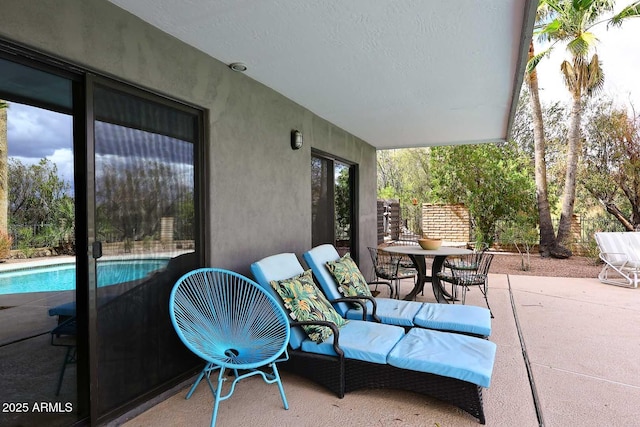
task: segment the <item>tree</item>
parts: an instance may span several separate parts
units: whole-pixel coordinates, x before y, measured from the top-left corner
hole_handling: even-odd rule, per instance
[[[555,243],[555,249],[550,250],[551,255],[562,257],[571,255],[570,250],[566,249],[571,233],[570,227],[574,209],[578,161],[582,136],[580,130],[583,98],[590,96],[602,88],[604,81],[604,74],[597,54],[591,54],[597,40],[594,34],[590,31],[594,26],[603,22],[618,25],[625,19],[640,15],[639,2],[634,2],[612,18],[605,20],[601,20],[602,15],[612,11],[615,2],[610,0],[542,0],[539,5],[539,17],[543,19],[543,25],[538,33],[542,39],[555,42],[566,42],[569,58],[561,63],[560,69],[567,88],[571,95],[571,111],[569,117],[569,126],[565,181],[562,202],[562,210]],[[536,55],[530,49],[530,60],[527,68],[529,81],[531,81],[531,74],[541,59],[548,54],[550,49]],[[549,246],[547,240],[551,237],[545,229],[545,245]],[[537,93],[537,84],[532,87],[530,82],[530,91]],[[538,131],[543,132],[542,128]]]
[[[8,204],[9,198],[8,175],[8,150],[7,127],[7,110],[10,105],[6,102],[0,99],[0,234],[7,234],[8,230]]]
[[[544,175],[546,186],[545,190],[550,212],[552,217],[556,216],[559,212],[558,208],[565,168],[564,163],[565,158],[567,129],[566,124],[566,106],[558,100],[554,102],[540,105],[544,130],[544,156],[542,160],[546,171]],[[518,104],[512,128],[512,141],[517,144],[520,154],[530,161],[532,174],[535,177],[536,160],[535,155],[534,127],[530,94],[528,88],[524,85]],[[536,224],[539,224],[539,211],[537,211]]]
[[[36,225],[51,224],[55,222],[58,214],[61,209],[60,205],[61,201],[68,197],[69,184],[59,178],[56,165],[47,159],[42,159],[35,165],[26,165],[16,159],[10,159],[8,168],[9,196],[9,215],[11,224],[26,225]]]
[[[629,231],[640,231],[640,115],[631,114],[624,109],[615,107],[611,101],[600,101],[595,104],[585,129],[585,144],[583,152],[584,160],[579,172],[579,181],[595,199]]]
[[[14,230],[19,236],[19,244],[25,251],[34,247],[51,246],[55,247],[59,253],[73,254],[75,225],[74,216],[74,200],[68,193],[70,189],[70,185],[59,178],[56,165],[46,159],[41,159],[39,163],[31,165],[26,165],[16,159],[11,159],[8,164],[9,199],[9,220]]]
[[[432,173],[433,199],[448,203],[464,203],[469,210],[476,233],[476,241],[491,244],[494,240],[497,222],[521,215],[534,219],[535,201],[534,197],[535,191],[531,177],[531,170],[529,161],[519,150],[516,143],[492,144],[485,144],[438,147],[432,148],[430,167]]]
[[[554,232],[548,195],[548,191],[546,161],[546,148],[544,126],[541,103],[539,97],[538,79],[536,70],[533,69],[525,75],[525,82],[529,90],[529,95],[533,125],[534,155],[534,173],[536,192],[536,204],[539,220],[538,219],[540,236],[539,251],[540,255],[544,257],[551,255],[555,257],[562,257],[565,250],[557,245],[556,236]],[[535,57],[534,50],[533,41],[531,41],[529,49],[529,62]]]
[[[181,214],[193,209],[192,204],[193,189],[192,176],[185,176],[179,173],[166,162],[147,162],[143,168],[136,164],[124,165],[116,163],[99,165],[102,175],[96,193],[97,228],[103,240],[128,241],[137,241],[146,238],[159,238],[161,218],[166,217],[180,218]],[[179,229],[188,230],[185,224]]]
[[[411,148],[407,149],[387,150],[380,150],[377,155],[378,171],[378,197],[385,199],[389,199],[393,198],[405,201],[415,198],[423,201],[427,200],[430,188],[429,182],[429,163],[430,153],[428,148]]]
[[[347,166],[341,165],[339,173],[336,179],[334,200],[335,198],[335,208],[336,220],[335,229],[337,238],[348,238],[343,234],[350,233],[351,227],[351,210],[352,202],[350,180],[350,168]]]

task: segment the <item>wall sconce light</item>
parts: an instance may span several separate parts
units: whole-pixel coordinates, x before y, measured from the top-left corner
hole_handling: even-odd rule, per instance
[[[303,136],[301,132],[297,130],[292,130],[291,133],[291,145],[292,149],[296,150],[301,148],[303,145]]]

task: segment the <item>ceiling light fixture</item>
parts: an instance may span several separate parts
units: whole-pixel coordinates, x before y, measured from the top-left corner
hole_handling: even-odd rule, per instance
[[[229,64],[229,68],[234,71],[240,72],[244,72],[247,70],[247,66],[243,63],[239,62],[236,62]]]

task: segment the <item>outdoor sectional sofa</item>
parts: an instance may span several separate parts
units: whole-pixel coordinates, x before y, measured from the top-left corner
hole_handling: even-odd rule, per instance
[[[366,304],[367,320],[375,320],[376,315],[380,322],[407,328],[416,327],[467,334],[482,337],[488,337],[491,333],[491,314],[489,310],[479,306],[430,303],[426,303],[415,301],[408,301],[389,298],[370,298]],[[341,258],[334,246],[330,244],[322,244],[302,254],[304,261],[311,268],[316,279],[323,291],[330,301],[344,300],[345,296],[340,293],[339,288],[333,276],[327,267],[327,262],[335,262]],[[350,319],[357,319],[362,318],[362,311],[352,304],[344,302],[335,302],[334,307],[344,317]]]
[[[350,320],[339,329],[334,323],[323,321],[295,321],[290,319],[291,331],[289,346],[290,359],[281,367],[296,374],[310,379],[326,387],[341,398],[348,392],[364,388],[395,388],[425,394],[455,405],[478,419],[481,424],[485,423],[482,395],[482,387],[489,387],[495,359],[496,345],[485,339],[464,335],[418,328],[412,328],[407,331],[402,327],[362,320]],[[271,293],[278,301],[283,302],[271,283],[300,276],[305,272],[294,253],[284,253],[265,258],[252,264],[251,270],[257,282]],[[333,334],[319,344],[311,340],[299,326],[310,323],[321,324],[331,327]]]

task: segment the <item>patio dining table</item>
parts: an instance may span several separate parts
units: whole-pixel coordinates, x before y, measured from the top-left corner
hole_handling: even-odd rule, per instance
[[[380,248],[386,251],[395,254],[408,255],[416,267],[418,274],[418,278],[414,287],[409,294],[404,297],[404,300],[414,300],[419,292],[422,292],[426,282],[431,282],[433,291],[437,302],[442,303],[449,303],[449,299],[452,299],[451,295],[446,291],[438,277],[437,273],[441,271],[445,260],[447,256],[457,256],[470,254],[472,251],[465,248],[446,246],[442,246],[435,250],[427,250],[423,249],[419,246],[388,246]],[[431,267],[431,276],[427,276],[426,263],[426,257],[433,257],[433,261]]]

